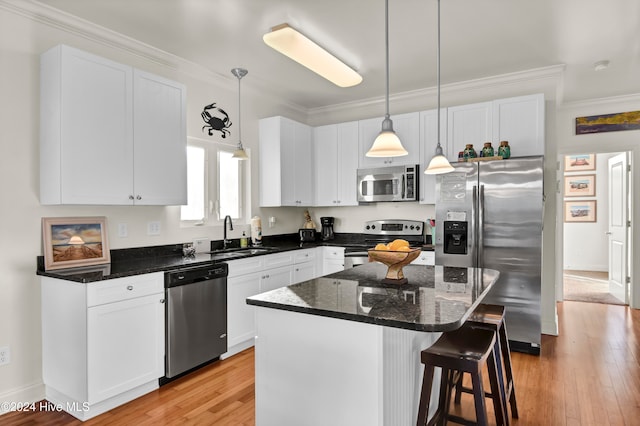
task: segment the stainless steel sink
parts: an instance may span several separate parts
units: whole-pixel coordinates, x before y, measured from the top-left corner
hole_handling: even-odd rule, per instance
[[[268,247],[253,247],[249,248],[236,248],[223,250],[219,250],[210,252],[211,255],[216,259],[228,259],[253,255],[259,254],[263,254],[275,251],[276,249]]]

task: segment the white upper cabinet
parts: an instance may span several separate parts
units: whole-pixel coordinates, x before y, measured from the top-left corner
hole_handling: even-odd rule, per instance
[[[448,120],[446,156],[450,161],[457,161],[459,152],[464,150],[467,144],[472,144],[477,153],[483,146],[484,142],[492,141],[492,102],[479,103],[452,107],[448,107]]]
[[[488,102],[452,107],[448,108],[448,140],[446,156],[452,161],[457,161],[459,152],[464,150],[466,144],[472,144],[478,155],[485,142],[491,142],[496,155],[501,141],[508,141],[511,148],[511,155],[517,157],[533,155],[544,155],[544,143],[545,119],[544,96],[539,94],[495,100]]]
[[[516,157],[536,155],[545,155],[545,107],[543,94],[531,95],[497,100],[493,102],[493,145],[496,155],[500,141],[508,141],[511,148],[511,155]]]
[[[40,199],[42,204],[92,204],[115,205],[148,204],[186,204],[186,88],[182,85],[64,45],[58,45],[41,55],[41,148]]]
[[[420,198],[419,200],[421,204],[435,204],[435,194],[436,180],[435,175],[428,175],[424,174],[424,170],[428,167],[429,163],[434,155],[436,150],[438,137],[437,122],[437,109],[420,112],[420,131],[421,167],[418,172],[420,179]],[[440,117],[440,133],[441,145],[445,150],[447,138],[447,108],[441,108]]]
[[[149,205],[179,205],[187,203],[186,131],[186,98],[185,89],[183,85],[143,71],[134,70],[134,183],[135,203]]]
[[[408,152],[408,156],[392,157],[366,157],[366,153],[371,147],[375,139],[381,130],[383,118],[378,118],[363,120],[359,120],[359,168],[365,168],[396,165],[417,164],[420,162],[420,154],[419,150],[420,138],[420,123],[419,112],[413,112],[404,114],[392,115],[393,127],[403,146]]]
[[[358,204],[357,200],[356,187],[358,160],[358,122],[343,123],[316,127],[313,131],[313,138],[315,169],[315,206],[354,206]]]
[[[313,206],[313,166],[311,136],[311,127],[280,116],[261,119],[259,123],[260,153],[259,159],[260,165],[260,206],[265,207],[288,206]]]

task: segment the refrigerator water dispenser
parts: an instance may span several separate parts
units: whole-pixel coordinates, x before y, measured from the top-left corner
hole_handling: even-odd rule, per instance
[[[467,255],[467,233],[468,225],[466,221],[444,221],[444,237],[443,252],[449,254]]]

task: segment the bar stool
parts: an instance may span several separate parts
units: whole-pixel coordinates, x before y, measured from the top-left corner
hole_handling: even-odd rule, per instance
[[[465,323],[478,328],[484,328],[495,332],[500,337],[496,340],[498,359],[497,358],[498,375],[500,379],[500,389],[503,396],[505,407],[505,414],[508,414],[506,410],[506,401],[509,401],[512,417],[518,419],[518,413],[510,352],[504,316],[505,316],[505,306],[488,304],[480,304],[472,313]],[[462,386],[463,375],[461,374],[456,384],[455,402],[460,403],[461,392],[472,393],[472,389],[466,388]],[[504,363],[504,377],[503,374],[503,361]],[[492,396],[488,393],[487,397]]]
[[[463,424],[475,424],[471,421],[449,413],[451,391],[464,372],[469,373],[472,379],[476,418],[476,425],[487,425],[487,417],[482,377],[483,368],[488,368],[492,398],[496,417],[497,425],[503,425],[505,420],[503,403],[499,389],[496,360],[494,352],[496,334],[492,331],[485,329],[473,327],[465,324],[457,330],[443,333],[439,339],[430,347],[421,352],[421,361],[424,365],[424,372],[420,398],[417,424],[420,426],[438,424],[445,424],[448,420]],[[427,420],[435,367],[440,367],[442,371],[438,409],[432,419],[427,424]]]

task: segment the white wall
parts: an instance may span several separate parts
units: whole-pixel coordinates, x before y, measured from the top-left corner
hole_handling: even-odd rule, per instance
[[[640,248],[640,227],[636,226],[640,221],[640,206],[635,202],[640,196],[640,131],[636,130],[579,135],[575,135],[575,118],[585,116],[640,110],[640,94],[631,95],[566,104],[558,109],[558,146],[557,150],[558,158],[567,154],[575,154],[589,152],[611,153],[616,152],[630,151],[630,162],[632,169],[630,180],[631,204],[631,242],[636,251]],[[631,293],[630,306],[634,308],[640,308],[640,280],[637,274],[640,269],[640,257],[632,250],[630,258]],[[557,222],[559,226],[556,244],[556,252],[560,254],[564,253],[563,244],[563,226],[562,211],[558,208],[557,217]],[[556,300],[562,300],[562,270],[558,268],[556,279]],[[561,179],[560,172],[557,180]]]
[[[585,198],[581,197],[574,200],[596,200],[597,204],[596,222],[580,223],[564,223],[564,269],[573,270],[596,271],[608,271],[608,238],[606,234],[608,230],[608,171],[607,160],[618,153],[596,154],[596,171],[580,172],[570,172],[563,175],[582,175],[595,173],[596,179],[596,196]],[[567,197],[564,201],[572,201],[575,197]],[[560,176],[561,183],[564,177]]]

